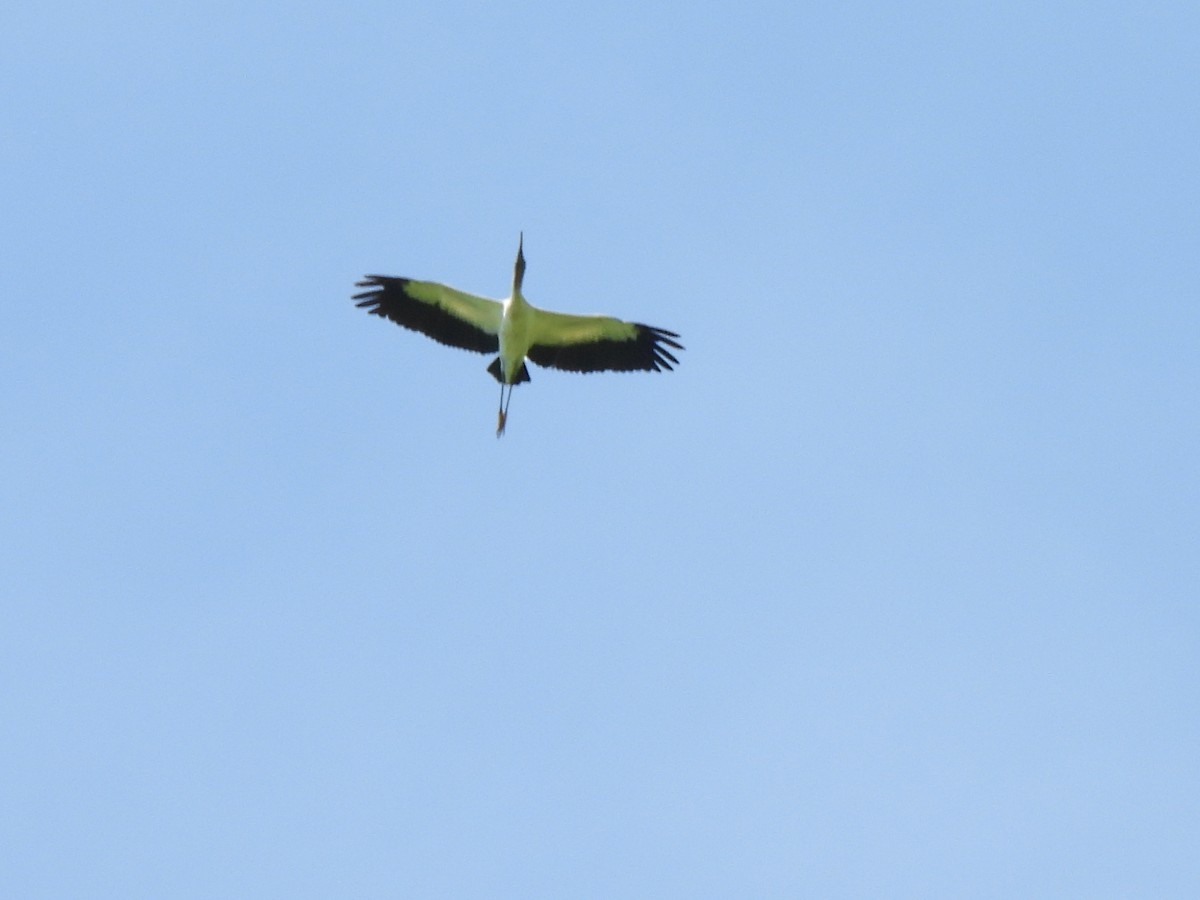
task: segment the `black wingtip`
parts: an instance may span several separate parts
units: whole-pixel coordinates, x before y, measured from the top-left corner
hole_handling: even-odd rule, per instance
[[[351,300],[356,301],[356,306],[361,308],[379,302],[383,293],[388,290],[394,288],[402,291],[410,279],[379,275],[366,275],[359,281],[355,283],[355,287],[365,288],[369,289],[352,296]]]

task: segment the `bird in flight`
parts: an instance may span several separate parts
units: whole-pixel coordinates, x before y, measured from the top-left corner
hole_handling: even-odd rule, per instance
[[[379,275],[368,275],[355,286],[367,289],[353,297],[358,307],[450,346],[477,352],[498,354],[486,370],[501,384],[496,437],[504,434],[513,386],[530,381],[526,360],[542,366],[577,372],[671,370],[678,361],[670,349],[683,350],[674,332],[600,315],[576,315],[547,311],[531,305],[521,292],[525,266],[522,232],[515,262],[511,295],[502,301],[472,295],[439,283]]]

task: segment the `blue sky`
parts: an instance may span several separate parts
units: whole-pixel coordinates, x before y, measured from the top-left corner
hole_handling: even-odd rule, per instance
[[[0,345],[0,893],[16,897],[730,897],[1194,897],[1200,888],[1200,422],[1200,166],[1200,15],[1193,4],[308,4],[49,4],[10,4],[0,16],[0,290],[6,315]],[[515,394],[506,437],[494,438],[496,389],[482,356],[446,349],[353,308],[353,282],[368,271],[433,279],[502,297],[523,229],[532,302],[566,311],[610,313],[679,331],[687,348],[674,374],[578,376],[541,369]]]

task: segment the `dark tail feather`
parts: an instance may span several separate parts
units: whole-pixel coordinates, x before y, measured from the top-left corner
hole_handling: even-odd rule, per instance
[[[500,383],[504,383],[501,371],[501,360],[497,356],[488,367],[487,371]],[[519,384],[532,381],[525,363],[523,360],[513,384]]]

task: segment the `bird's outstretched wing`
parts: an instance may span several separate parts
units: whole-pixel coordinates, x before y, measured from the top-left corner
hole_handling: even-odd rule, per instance
[[[671,370],[678,361],[668,348],[682,350],[683,346],[675,340],[679,335],[674,332],[604,316],[580,316],[539,310],[534,322],[531,346],[526,356],[538,365],[578,372],[617,371],[648,371]]]
[[[502,316],[502,304],[497,301],[465,293],[438,283],[369,274],[355,286],[369,289],[353,296],[357,306],[407,328],[424,334],[445,345],[483,353],[498,351],[498,333]]]

